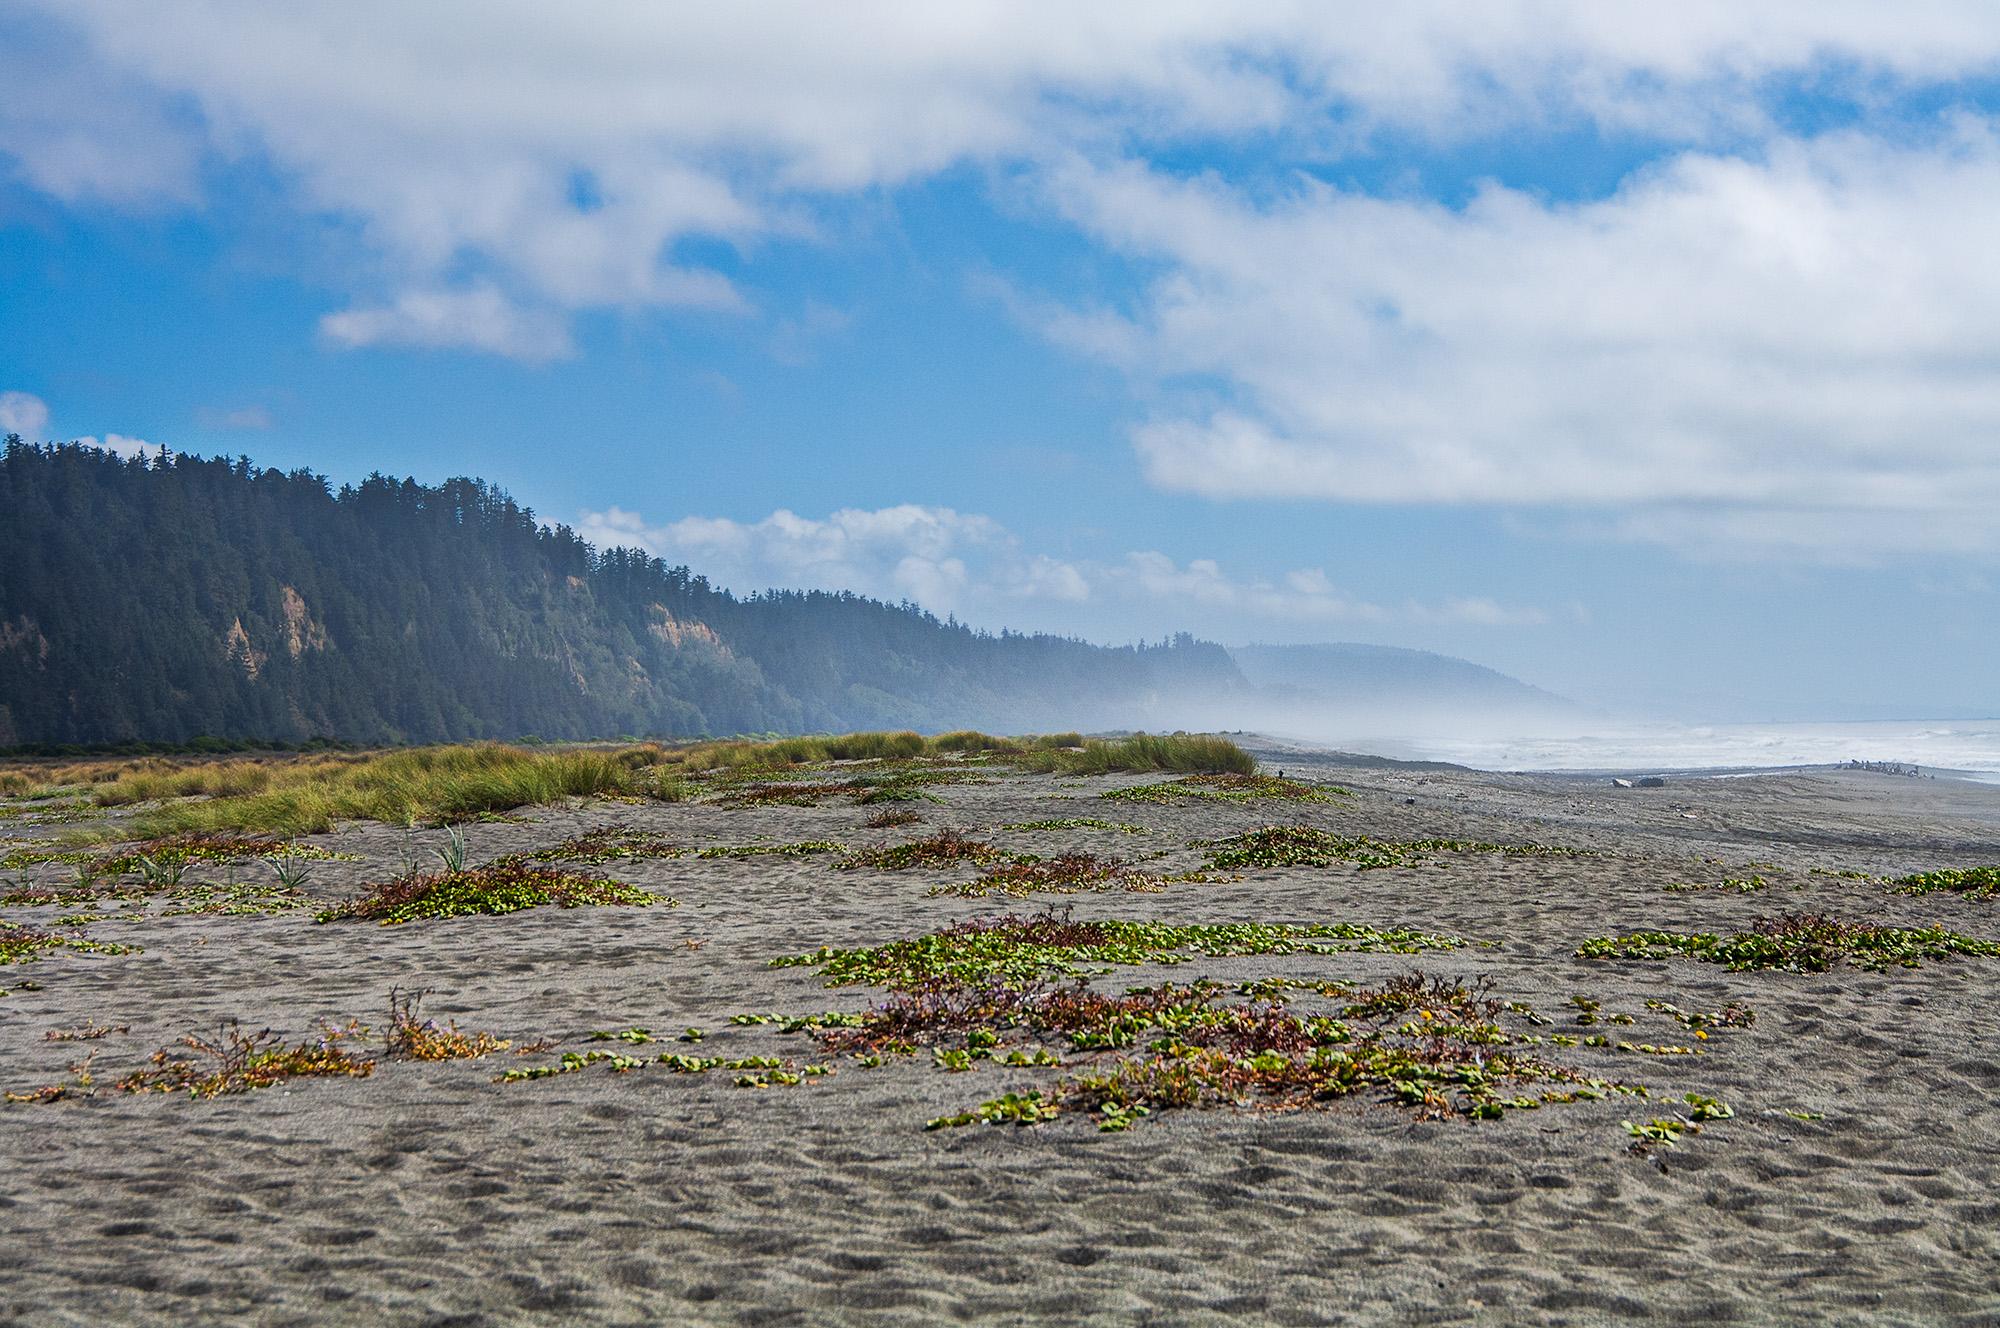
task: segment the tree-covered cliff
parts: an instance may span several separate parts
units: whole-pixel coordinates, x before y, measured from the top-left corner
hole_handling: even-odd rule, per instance
[[[1241,676],[1222,649],[1184,636],[1160,645],[1109,649],[1065,638],[977,632],[919,610],[846,594],[775,592],[738,599],[689,571],[629,550],[597,551],[563,526],[548,527],[493,487],[468,478],[431,486],[379,476],[335,490],[322,476],[184,456],[127,461],[86,446],[32,446],[10,437],[0,461],[0,744],[180,740],[200,735],[284,740],[435,741],[536,734],[549,738],[973,726],[1005,730],[1146,723],[1162,696],[1240,688]]]

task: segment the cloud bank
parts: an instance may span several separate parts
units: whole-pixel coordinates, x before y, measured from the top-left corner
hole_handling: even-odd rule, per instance
[[[1990,511],[2000,494],[2000,273],[1985,235],[2000,198],[2000,131],[1969,88],[2000,70],[2000,11],[1985,3],[1688,3],[1657,11],[1574,0],[1388,6],[990,3],[635,7],[500,0],[266,6],[225,0],[28,0],[38,51],[0,57],[14,95],[0,109],[0,148],[27,184],[75,204],[200,208],[208,169],[265,165],[294,209],[355,236],[364,257],[320,327],[330,347],[464,348],[535,363],[575,354],[578,314],[679,308],[757,317],[750,265],[701,258],[719,243],[750,259],[767,245],[824,243],[828,210],[970,166],[1144,273],[1137,295],[1087,307],[1067,292],[1021,292],[1048,337],[1127,371],[1144,409],[1130,440],[1152,484],[1222,500],[1309,497],[1337,503],[1507,506],[1550,513],[1549,528],[1758,556],[1841,556],[1857,527],[1885,531],[1896,548],[1982,557],[2000,551]],[[1488,183],[1451,202],[1338,182],[1348,161],[1403,144],[1411,153],[1570,134],[1631,145],[1644,162],[1598,195],[1568,200]],[[819,305],[770,333],[775,355],[797,363],[842,319]],[[1787,106],[1804,89],[1841,113],[1801,128]],[[954,576],[943,563],[911,565],[915,578]]]
[[[817,520],[781,510],[753,523],[699,516],[652,526],[638,513],[616,507],[581,514],[576,532],[600,547],[632,547],[692,568],[741,595],[773,588],[852,591],[893,602],[912,601],[939,615],[953,614],[984,626],[1034,621],[1069,631],[1067,624],[1124,620],[1202,622],[1219,632],[1384,624],[1397,622],[1495,627],[1536,626],[1550,619],[1540,609],[1507,607],[1480,596],[1387,607],[1346,593],[1319,568],[1296,569],[1274,579],[1231,574],[1213,559],[1178,561],[1159,551],[1138,550],[1111,561],[1065,560],[1028,550],[1011,531],[989,518],[938,507],[903,505],[874,510],[844,509]]]

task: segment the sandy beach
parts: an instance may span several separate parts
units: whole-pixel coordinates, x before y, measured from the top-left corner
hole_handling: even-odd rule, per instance
[[[1927,960],[1917,969],[1737,972],[1692,960],[1579,959],[1584,940],[1649,929],[1727,933],[1788,910],[2000,939],[1999,906],[1945,892],[1900,896],[1875,877],[2000,862],[2000,787],[1854,773],[1670,781],[1664,788],[1616,789],[1606,781],[1353,764],[1280,744],[1249,744],[1270,771],[1351,790],[1324,803],[1104,800],[1102,793],[1167,777],[1011,774],[930,786],[913,825],[867,828],[878,806],[596,802],[537,809],[465,830],[472,861],[535,850],[604,826],[639,827],[691,848],[834,841],[854,849],[955,829],[1015,854],[1115,854],[1169,875],[1200,869],[1206,841],[1277,823],[1396,841],[1439,839],[1588,850],[1575,856],[1438,851],[1412,866],[1284,867],[1124,891],[1014,900],[927,894],[971,870],[842,870],[834,853],[613,861],[598,871],[677,900],[676,906],[559,908],[391,925],[315,922],[312,907],[240,916],[143,910],[86,924],[90,939],[140,948],[127,954],[58,951],[0,969],[0,1087],[23,1093],[63,1081],[87,1051],[100,1092],[1,1108],[0,1319],[12,1323],[1200,1324],[2000,1323],[1999,957]],[[868,1068],[743,1014],[868,1010],[885,992],[769,961],[825,947],[876,945],[983,915],[1055,904],[1080,917],[1412,927],[1465,940],[1450,952],[1241,955],[1101,973],[1093,987],[1278,977],[1371,984],[1413,969],[1476,980],[1545,1020],[1505,1025],[1536,1037],[1609,1035],[1613,1045],[1564,1049],[1566,1059],[1649,1092],[1508,1112],[1498,1120],[1422,1119],[1372,1091],[1304,1110],[1166,1109],[1119,1132],[1075,1111],[1038,1123],[925,1130],[926,1122],[1066,1073],[983,1060],[949,1073],[923,1054]],[[516,1044],[481,1060],[382,1061],[368,1077],[309,1078],[211,1100],[110,1090],[158,1049],[230,1019],[298,1041],[327,1021],[379,1023],[391,988],[425,989],[424,1013]],[[445,845],[445,832],[358,824],[306,841],[349,857],[313,862],[305,891],[331,905]],[[831,1065],[794,1086],[737,1087],[731,1075],[609,1065],[510,1083],[496,1075],[604,1047]],[[1727,1102],[1734,1115],[1640,1154],[1622,1123],[1662,1115],[1691,1093]],[[1747,1006],[1755,1020],[1701,1037],[1649,1000],[1686,1012]],[[6,906],[6,921],[47,928],[75,906]],[[1103,819],[1140,828],[1000,829],[1061,817]],[[0,821],[11,848],[68,828]],[[17,882],[61,884],[70,869],[53,863],[10,873]],[[591,1033],[637,1028],[654,1044],[592,1041]],[[1758,877],[1762,887],[1667,890]]]

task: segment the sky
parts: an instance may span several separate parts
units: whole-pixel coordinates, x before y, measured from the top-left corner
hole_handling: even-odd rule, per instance
[[[635,544],[745,593],[773,585],[854,589],[973,623],[1123,642],[1185,630],[1226,643],[1349,640],[1444,650],[1616,712],[1711,720],[1978,716],[2000,708],[2000,10],[1989,3],[1424,3],[699,5],[0,0],[0,430],[142,454],[165,447],[357,480],[371,473],[483,477],[599,544]]]

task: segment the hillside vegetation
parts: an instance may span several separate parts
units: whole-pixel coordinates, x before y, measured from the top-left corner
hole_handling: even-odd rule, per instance
[[[563,526],[547,526],[499,490],[471,478],[430,485],[378,476],[336,491],[323,476],[185,456],[126,461],[87,446],[31,446],[11,437],[0,460],[0,744],[185,742],[199,735],[295,742],[324,737],[364,745],[520,738],[695,737],[736,733],[948,728],[1159,727],[1157,704],[1178,693],[1226,694],[1244,684],[1224,650],[1183,636],[1157,646],[1107,648],[1056,636],[981,633],[922,611],[849,594],[777,591],[740,598],[636,550],[596,550]]]

